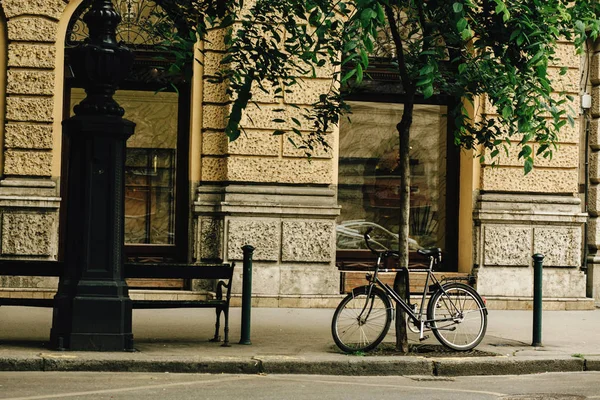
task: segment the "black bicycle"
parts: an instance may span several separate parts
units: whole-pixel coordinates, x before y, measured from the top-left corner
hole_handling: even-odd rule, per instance
[[[394,316],[393,299],[406,313],[408,326],[413,332],[418,333],[420,340],[426,339],[424,332],[431,330],[440,343],[453,350],[462,351],[471,350],[479,344],[485,335],[487,324],[487,311],[484,300],[471,286],[458,282],[441,282],[434,276],[433,268],[441,263],[441,248],[419,249],[418,253],[429,258],[429,268],[410,268],[415,272],[427,272],[420,307],[408,303],[397,294],[389,285],[382,282],[378,277],[378,272],[397,272],[397,269],[382,268],[386,259],[391,257],[398,260],[398,252],[387,250],[378,252],[369,244],[371,228],[364,235],[367,246],[377,257],[377,261],[372,270],[367,273],[368,285],[357,287],[341,301],[334,314],[331,327],[333,338],[338,347],[345,352],[366,352],[374,349],[380,344],[387,334]],[[424,307],[427,296],[432,292],[426,310]]]

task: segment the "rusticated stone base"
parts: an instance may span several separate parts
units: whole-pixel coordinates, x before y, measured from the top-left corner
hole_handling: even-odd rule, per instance
[[[586,275],[581,269],[582,264],[583,232],[586,214],[581,212],[580,200],[572,196],[494,194],[484,194],[479,196],[474,214],[475,227],[474,232],[474,270],[477,275],[477,290],[485,296],[509,296],[521,298],[533,296],[533,254],[539,253],[544,255],[543,268],[543,298],[586,298]]]
[[[335,218],[340,213],[335,201],[335,191],[327,186],[313,187],[266,185],[206,185],[198,187],[198,196],[194,206],[196,233],[195,259],[199,261],[214,259],[223,259],[228,262],[237,262],[239,266],[234,274],[233,293],[241,293],[241,276],[242,246],[249,244],[255,247],[253,258],[253,294],[270,297],[285,296],[301,297],[305,295],[335,295],[339,288],[339,274],[334,265],[335,253]]]

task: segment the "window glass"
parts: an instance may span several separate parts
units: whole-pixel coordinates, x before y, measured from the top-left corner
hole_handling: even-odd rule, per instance
[[[344,117],[340,127],[338,201],[342,208],[337,227],[337,249],[365,249],[362,233],[369,227],[375,228],[372,235],[382,248],[398,249],[398,223],[399,178],[398,161],[399,141],[396,126],[401,119],[403,104],[353,101],[350,121]],[[411,175],[409,245],[411,249],[434,246],[445,248],[447,123],[446,119],[447,107],[442,105],[415,105],[413,121],[410,138],[410,171]]]
[[[115,100],[126,109],[126,118],[136,123],[135,133],[127,142],[127,149],[125,171],[125,220],[124,235],[126,244],[174,244],[175,232],[175,194],[177,129],[178,95],[173,92],[162,92],[123,90],[114,95]],[[71,98],[71,108],[85,97],[83,89],[73,88]]]

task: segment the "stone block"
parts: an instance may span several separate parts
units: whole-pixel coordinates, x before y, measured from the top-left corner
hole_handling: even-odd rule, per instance
[[[480,294],[486,296],[521,297],[531,297],[533,294],[533,273],[531,268],[515,267],[481,267],[478,272],[477,289]]]
[[[322,262],[329,263],[333,261],[334,257],[335,222],[330,220],[310,220],[306,221],[294,220],[284,220],[282,226],[282,261],[303,262]]]
[[[555,91],[560,92],[572,93],[576,96],[578,92],[579,88],[580,72],[579,68],[569,68],[564,75],[560,75],[561,68],[557,67],[551,67],[547,69],[548,73],[548,77],[551,83],[552,87]]]
[[[229,140],[224,132],[204,132],[202,135],[202,155],[226,155],[228,150],[228,144]]]
[[[524,175],[523,168],[511,167],[484,167],[482,173],[482,182],[481,189],[492,191],[525,192],[552,193],[568,193],[570,194],[578,192],[578,171],[576,168],[566,169],[556,169],[534,168],[529,174]]]
[[[559,43],[555,48],[555,60],[549,65],[560,67],[564,67],[564,66],[572,68],[579,69],[581,62],[581,55],[576,54],[576,49],[573,44],[565,43]]]
[[[11,43],[8,47],[8,67],[26,67],[51,69],[55,67],[56,47],[46,44],[39,44],[29,43],[25,44],[21,43]]]
[[[600,182],[600,152],[596,151],[589,152],[589,176],[591,181],[596,183]]]
[[[203,101],[206,103],[226,103],[232,100],[231,98],[226,92],[228,86],[227,83],[213,83],[205,79],[203,86]]]
[[[600,53],[598,52],[597,52],[592,55],[589,69],[590,71],[590,80],[593,85],[597,85],[600,84]]]
[[[291,91],[291,93],[284,93],[284,102],[288,104],[310,105],[318,101],[320,95],[329,93],[332,83],[332,79],[305,79],[299,81],[297,85],[286,87],[286,89]]]
[[[226,29],[209,29],[205,38],[204,45],[205,49],[210,50],[224,50],[225,48],[224,37],[225,39]]]
[[[531,237],[532,233],[531,228],[513,225],[486,225],[484,228],[484,247],[483,249],[485,266],[495,265],[504,266],[526,266],[530,265],[532,239]]]
[[[277,265],[260,263],[254,262],[252,270],[252,295],[268,295],[277,296],[280,292],[280,267]],[[243,270],[240,263],[240,266],[235,268],[233,280],[232,293],[241,294],[243,285]]]
[[[588,239],[589,243],[597,246],[600,245],[600,219],[597,217],[590,217],[588,221]],[[595,205],[598,199],[594,199],[594,203]],[[593,196],[597,196],[596,192]]]
[[[542,282],[543,286],[543,298],[586,298],[586,280],[585,273],[576,268],[562,269],[543,267],[543,274]]]
[[[211,182],[218,182],[227,180],[227,160],[223,158],[202,157],[201,178],[202,181]]]
[[[563,302],[564,306],[565,306],[565,310],[570,311],[576,311],[595,310],[596,308],[593,300],[589,299],[586,300],[578,301],[569,301]]]
[[[54,105],[53,98],[49,97],[16,97],[12,96],[7,98],[6,111],[6,118],[10,121],[41,122],[53,122],[53,109]]]
[[[57,235],[56,231],[58,220],[57,216],[53,214],[44,214],[6,213],[2,215],[2,242],[1,255],[55,256],[57,249]]]
[[[197,252],[201,259],[223,259],[222,248],[223,222],[221,218],[208,218],[202,217],[198,219],[199,230],[198,235],[198,242],[197,244],[199,248]]]
[[[591,120],[590,125],[589,146],[594,150],[600,150],[600,118],[595,118]]]
[[[230,157],[227,162],[227,177],[229,181],[244,182],[263,182],[303,184],[329,184],[333,183],[333,164],[331,160],[326,160],[316,159],[309,162],[306,158],[302,159],[255,158]]]
[[[240,137],[234,141],[228,143],[228,154],[241,155],[272,156],[278,156],[281,151],[281,136],[273,135],[273,131],[264,131],[248,129],[241,133]]]
[[[278,261],[281,244],[281,224],[279,220],[271,219],[230,219],[227,224],[227,258],[230,260],[239,260],[243,259],[243,254],[242,247],[246,245],[252,245],[255,249],[253,259],[259,261]]]
[[[531,144],[534,156],[534,166],[539,167],[568,168],[577,168],[579,165],[579,146],[574,144],[559,144],[558,149],[553,149],[552,158],[544,158],[542,154],[537,155],[537,151],[540,146],[536,144]],[[493,161],[498,166],[504,166],[523,167],[524,163],[524,159],[519,159],[518,155],[522,147],[513,142],[507,153],[504,149],[500,149],[498,156],[493,159],[486,155],[486,165],[490,165]],[[489,149],[485,152],[489,155]]]
[[[203,121],[202,125],[203,129],[223,130],[226,126],[227,122],[227,117],[229,113],[229,109],[228,106],[208,105],[203,105]]]
[[[33,71],[27,70],[23,71],[19,70],[9,70],[7,74],[7,94],[44,95],[52,95],[54,91],[54,81],[55,75],[53,71]]]
[[[283,155],[286,157],[306,157],[306,153],[309,152],[312,158],[332,158],[337,145],[337,128],[334,134],[326,134],[325,139],[329,147],[327,147],[321,144],[313,144],[313,149],[302,148],[304,145],[301,138],[291,131],[286,133],[283,139]],[[292,144],[289,139],[295,142]]]
[[[591,91],[592,101],[592,105],[590,111],[593,117],[600,117],[600,86],[594,86]]]
[[[322,266],[282,266],[280,274],[280,294],[285,295],[314,295],[335,294],[339,293],[339,273],[336,268],[329,264]]]
[[[12,124],[7,124],[5,134],[5,147],[8,148],[35,149],[52,149],[53,145],[53,131],[51,125]]]
[[[204,72],[204,76],[216,76],[218,71],[220,71],[222,68],[221,62],[225,54],[221,52],[207,51],[204,55],[203,60]]]
[[[293,117],[297,119],[303,126],[297,126],[298,129],[303,130],[311,129],[312,123],[301,115],[302,111],[291,107],[273,106],[258,106],[250,104],[242,116],[241,125],[246,128],[263,129],[275,130],[278,129],[288,129],[293,123],[291,119]],[[275,122],[273,120],[283,119],[286,123]]]
[[[61,16],[66,6],[66,2],[63,0],[29,0],[25,1],[21,0],[4,0],[2,3],[2,7],[5,15],[8,19],[21,15],[37,15],[46,16],[58,20]]]
[[[572,144],[559,144],[558,148],[553,150],[552,154],[552,158],[544,158],[542,154],[534,156],[534,165],[538,167],[567,168],[577,168],[579,165],[579,146]],[[532,147],[535,155],[540,146],[536,144]]]
[[[48,152],[12,150],[7,150],[5,153],[5,164],[4,173],[7,175],[34,176],[51,176],[52,174],[51,168],[52,164],[52,153]]]
[[[574,228],[548,227],[534,227],[534,253],[539,253],[545,256],[543,263],[544,266],[581,266],[582,230],[580,227]]]
[[[7,22],[8,39],[11,41],[34,42],[41,42],[52,43],[56,41],[57,33],[57,22],[40,17],[34,17],[28,16],[26,17],[20,17],[17,19],[12,19]]]

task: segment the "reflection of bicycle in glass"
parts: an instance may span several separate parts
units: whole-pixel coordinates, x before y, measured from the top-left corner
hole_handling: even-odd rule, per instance
[[[441,250],[436,248],[432,249],[419,249],[419,253],[429,258],[430,262],[427,268],[411,268],[411,271],[427,273],[419,310],[406,302],[388,285],[383,283],[378,277],[378,272],[396,272],[396,269],[383,269],[384,261],[389,258],[398,258],[398,252],[388,250],[380,252],[374,250],[369,242],[371,229],[364,234],[364,239],[368,248],[377,255],[377,261],[372,270],[367,275],[368,285],[355,288],[338,306],[332,319],[332,335],[337,346],[345,352],[370,351],[377,347],[387,334],[393,317],[392,299],[407,313],[408,323],[412,330],[419,333],[420,340],[427,339],[423,332],[431,330],[439,342],[453,350],[466,351],[475,348],[484,337],[487,325],[487,311],[484,301],[478,293],[468,285],[456,282],[442,283],[435,277],[433,270],[441,261]],[[434,291],[424,311],[424,305],[429,289]]]

